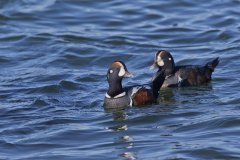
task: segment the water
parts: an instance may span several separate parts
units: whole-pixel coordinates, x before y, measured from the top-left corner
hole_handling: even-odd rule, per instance
[[[83,0],[79,1],[63,0],[6,0],[0,2],[0,133],[0,159],[115,159],[240,159],[240,144],[239,140],[240,128],[239,98],[240,84],[239,72],[240,58],[239,36],[240,28],[240,0],[193,1],[189,0],[155,1],[142,0],[138,1],[117,0],[93,1]],[[106,111],[103,107],[103,98],[107,88],[106,73],[108,66],[112,61],[120,59],[125,62],[129,70],[136,75],[133,79],[124,80],[124,86],[148,83],[155,71],[148,70],[158,49],[166,49],[170,51],[178,64],[203,64],[207,61],[219,56],[221,61],[213,75],[213,81],[207,86],[179,89],[171,89],[161,92],[160,104],[141,108],[131,108],[121,111]]]

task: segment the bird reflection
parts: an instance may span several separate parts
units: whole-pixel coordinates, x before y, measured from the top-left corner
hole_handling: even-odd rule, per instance
[[[159,92],[159,96],[157,100],[158,105],[159,104],[164,103],[166,104],[167,103],[174,103],[176,101],[174,95],[174,89],[170,88],[163,88],[165,89],[161,89]]]

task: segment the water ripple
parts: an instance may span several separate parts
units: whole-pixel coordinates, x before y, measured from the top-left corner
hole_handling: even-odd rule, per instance
[[[187,0],[159,1],[151,2],[143,0],[137,2],[124,0],[112,1],[108,0],[100,3],[93,1],[20,0],[16,1],[6,0],[0,2],[0,68],[0,136],[0,159],[168,159],[232,159],[239,159],[239,88],[239,34],[239,1],[193,1]],[[214,73],[212,82],[205,86],[165,90],[160,92],[159,103],[140,108],[134,107],[122,110],[104,110],[103,105],[103,98],[108,86],[106,76],[107,69],[110,63],[115,60],[121,60],[125,62],[129,70],[135,74],[135,78],[123,80],[123,86],[149,83],[156,70],[150,72],[149,68],[153,61],[154,54],[161,49],[167,49],[172,53],[178,65],[191,64],[203,64],[216,57],[220,57],[220,62]]]

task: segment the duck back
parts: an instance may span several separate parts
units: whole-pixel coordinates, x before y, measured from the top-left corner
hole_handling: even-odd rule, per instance
[[[196,65],[176,66],[173,74],[169,76],[166,76],[165,80],[162,86],[163,87],[173,87],[180,86],[178,87],[189,86],[196,86],[208,83],[210,81],[215,68],[218,64],[219,62],[219,58],[217,58],[203,66],[197,65]]]

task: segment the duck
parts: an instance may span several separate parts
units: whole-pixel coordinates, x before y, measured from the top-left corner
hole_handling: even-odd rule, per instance
[[[127,68],[123,61],[115,61],[111,63],[107,72],[107,78],[108,84],[109,86],[104,98],[104,104],[105,108],[123,108],[129,106],[143,106],[153,104],[157,96],[159,88],[158,87],[159,83],[154,87],[151,84],[147,85],[141,85],[131,86],[123,88],[122,86],[122,82],[123,78],[129,77],[133,77],[133,74],[130,73]],[[163,77],[164,76],[159,76],[156,80]],[[157,89],[152,90],[154,89],[153,88],[158,88]]]
[[[197,86],[201,85],[206,84],[211,81],[212,77],[212,74],[219,63],[219,57],[216,58],[209,62],[208,62],[204,65],[188,65],[176,66],[174,60],[174,59],[170,52],[165,50],[159,50],[155,55],[154,62],[151,68],[158,68],[158,70],[152,79],[152,81],[156,83],[160,83],[161,85],[160,89],[168,87],[178,87],[193,86]],[[164,81],[163,78],[159,78],[159,76],[164,76]]]

